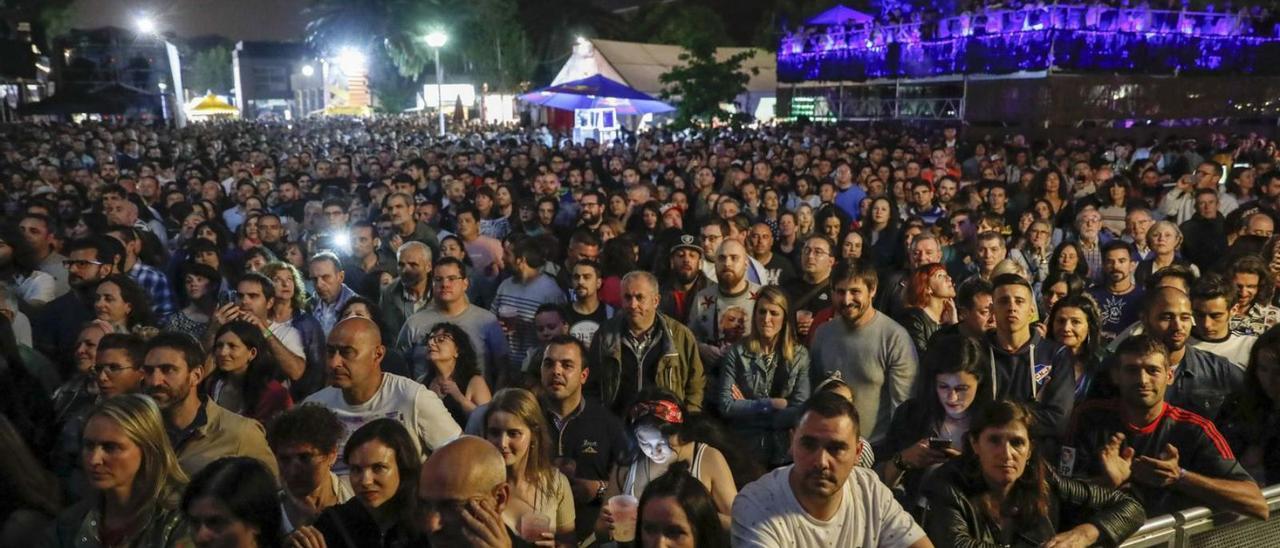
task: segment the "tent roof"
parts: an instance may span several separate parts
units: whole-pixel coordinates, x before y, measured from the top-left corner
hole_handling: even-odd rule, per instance
[[[837,3],[837,5],[815,16],[807,21],[807,25],[832,25],[843,24],[849,21],[856,23],[866,23],[873,20],[872,16]]]
[[[192,105],[188,107],[189,111],[196,114],[238,114],[240,110],[210,92],[204,97],[194,101]]]
[[[685,51],[680,46],[595,39],[589,39],[587,44],[579,44],[552,83],[557,85],[599,74],[656,97],[664,88],[659,79],[660,75],[674,67],[683,64],[677,57]],[[758,74],[751,76],[746,86],[746,92],[764,92],[773,93],[776,89],[776,57],[760,48],[717,48],[717,59],[724,59],[743,51],[752,51],[756,53],[742,64],[744,69],[759,68]]]

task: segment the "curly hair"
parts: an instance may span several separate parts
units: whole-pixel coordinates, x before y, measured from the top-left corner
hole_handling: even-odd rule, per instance
[[[305,289],[305,281],[300,271],[293,265],[284,261],[272,261],[264,266],[261,273],[268,278],[272,280],[273,286],[275,276],[282,271],[287,270],[294,283],[294,290],[290,302],[295,312],[302,312],[306,311],[309,304],[309,297]],[[277,287],[276,294],[280,293]]]
[[[451,338],[458,352],[455,367],[449,378],[465,390],[466,384],[475,376],[480,374],[478,354],[468,334],[458,325],[448,322],[442,322],[433,326],[427,335],[425,343],[437,334],[445,334]],[[429,384],[438,374],[436,367],[430,367],[422,380],[423,384]]]
[[[267,425],[266,436],[272,451],[277,451],[292,445],[307,444],[326,454],[336,452],[342,438],[346,433],[344,426],[335,413],[328,408],[320,405],[303,404],[295,407],[278,415]]]

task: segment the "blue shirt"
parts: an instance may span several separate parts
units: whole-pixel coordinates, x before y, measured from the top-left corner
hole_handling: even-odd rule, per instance
[[[859,186],[855,184],[844,190],[839,192],[835,198],[834,205],[846,214],[851,220],[855,221],[859,220],[861,213],[860,205],[862,201],[866,196],[866,192]]]
[[[1105,343],[1109,343],[1121,332],[1139,319],[1138,315],[1144,294],[1144,290],[1136,286],[1126,294],[1112,294],[1106,287],[1096,287],[1090,290],[1090,294],[1097,303],[1100,316],[1100,330]]]
[[[357,294],[344,283],[341,285],[338,297],[333,304],[325,303],[317,294],[315,297],[313,314],[319,323],[326,337],[339,320],[338,315],[342,308],[350,298]]]

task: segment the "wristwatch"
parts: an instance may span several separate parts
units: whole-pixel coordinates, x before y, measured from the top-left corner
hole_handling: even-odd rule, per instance
[[[603,500],[604,496],[606,493],[608,485],[608,482],[604,481],[601,481],[600,485],[596,491],[595,496],[593,500],[600,501],[598,500]]]
[[[903,457],[901,451],[893,455],[891,459],[891,463],[897,468],[902,471],[908,471],[912,469],[911,465],[908,464]]]

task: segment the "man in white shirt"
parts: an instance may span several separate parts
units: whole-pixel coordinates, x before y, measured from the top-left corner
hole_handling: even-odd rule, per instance
[[[303,403],[323,405],[334,412],[346,429],[339,447],[343,447],[351,433],[366,423],[379,418],[392,418],[405,426],[420,451],[432,451],[460,435],[462,430],[454,421],[438,396],[421,384],[407,378],[381,371],[381,362],[386,353],[378,326],[367,318],[351,317],[339,322],[330,334],[326,343],[327,363],[330,385],[307,398]],[[344,459],[340,454],[333,471],[341,476],[348,474]]]
[[[736,548],[769,547],[823,548],[834,547],[932,548],[933,544],[872,470],[855,467],[860,455],[858,414],[852,403],[835,393],[822,393],[811,398],[804,406],[804,412],[793,435],[791,447],[795,464],[777,469],[745,487],[735,499],[732,512],[732,543]]]

